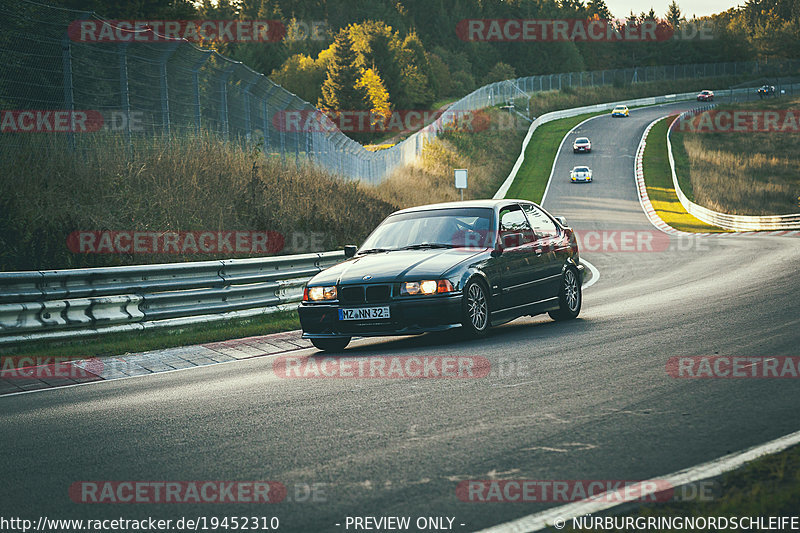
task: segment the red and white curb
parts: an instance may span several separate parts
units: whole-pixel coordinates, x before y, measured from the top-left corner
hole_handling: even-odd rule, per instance
[[[662,117],[655,120],[648,125],[643,134],[634,157],[634,173],[640,204],[644,212],[653,226],[665,233],[678,236],[694,236],[723,237],[749,235],[792,236],[800,236],[800,230],[755,231],[735,232],[730,231],[712,232],[686,232],[678,230],[670,226],[659,217],[650,200],[646,188],[643,170],[643,157],[645,150],[647,137],[654,125],[666,117]]]
[[[55,363],[42,361],[38,364],[0,371],[0,396],[23,394],[40,390],[79,385],[92,382],[107,381],[154,374],[279,354],[313,347],[309,340],[301,338],[301,330],[266,335],[136,353],[112,357],[79,359]],[[38,358],[28,358],[34,361]]]

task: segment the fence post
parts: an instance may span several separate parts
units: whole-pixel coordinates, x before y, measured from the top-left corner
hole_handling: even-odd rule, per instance
[[[160,93],[163,129],[166,136],[170,135],[169,97],[168,92],[167,67],[167,61],[180,44],[176,42],[169,45],[162,54],[159,59],[160,67]],[[127,120],[130,121],[130,116]]]
[[[120,77],[120,83],[121,105],[123,113],[126,118],[124,132],[129,149],[131,145],[130,132],[130,105],[128,79],[127,64],[127,53],[128,42],[119,43],[117,49],[119,63]]]
[[[193,86],[194,108],[194,117],[196,134],[199,135],[201,130],[201,109],[199,83],[199,71],[209,58],[212,52],[210,50],[203,52],[203,57],[194,64],[191,70],[192,72]]]
[[[71,126],[67,134],[68,143],[69,149],[74,151],[75,147],[74,130],[75,126],[74,115],[74,99],[72,70],[71,43],[69,37],[65,36],[62,40],[62,54],[63,76],[64,102],[65,110],[70,113],[71,121]]]
[[[250,102],[251,93],[250,92],[253,85],[261,79],[261,74],[254,73],[253,79],[246,83],[243,90],[245,131],[245,137],[248,142],[252,136]]]
[[[222,128],[222,132],[224,140],[229,140],[228,106],[227,99],[227,83],[231,75],[238,64],[239,63],[228,65],[224,71],[219,81],[220,99],[221,104],[220,109],[220,121]]]
[[[262,118],[263,142],[263,150],[266,157],[269,157],[270,151],[270,120],[268,112],[268,100],[270,95],[275,91],[277,87],[276,85],[272,85],[267,91],[263,98],[262,102],[263,114]]]

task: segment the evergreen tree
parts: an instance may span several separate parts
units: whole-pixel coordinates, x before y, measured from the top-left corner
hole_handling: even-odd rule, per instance
[[[681,11],[675,0],[673,0],[669,6],[665,17],[673,29],[677,30],[684,19],[682,15]]]
[[[365,109],[366,103],[362,92],[356,86],[361,74],[356,64],[357,58],[350,35],[346,30],[342,29],[337,33],[333,45],[333,54],[327,68],[327,76],[322,86],[322,97],[317,105],[321,109],[331,111]]]

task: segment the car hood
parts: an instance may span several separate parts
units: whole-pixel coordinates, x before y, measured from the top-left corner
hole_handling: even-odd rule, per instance
[[[440,279],[445,273],[461,263],[489,250],[487,249],[454,248],[454,249],[404,250],[384,252],[357,256],[325,270],[314,276],[309,283],[320,284],[344,284],[395,282],[407,279],[418,280],[427,279]],[[364,280],[365,275],[372,277]]]

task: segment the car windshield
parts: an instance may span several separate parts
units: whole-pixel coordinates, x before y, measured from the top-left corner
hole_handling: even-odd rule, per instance
[[[624,110],[626,109],[625,106],[618,106],[614,109],[617,110]]]
[[[360,249],[359,253],[405,249],[444,248],[459,247],[490,247],[494,240],[493,210],[489,208],[448,208],[408,212],[390,216],[369,236]]]
[[[577,140],[576,138],[576,143],[583,144],[585,144],[589,142],[588,138],[578,138]]]
[[[588,172],[590,168],[586,167],[575,167],[574,170],[576,172]]]

